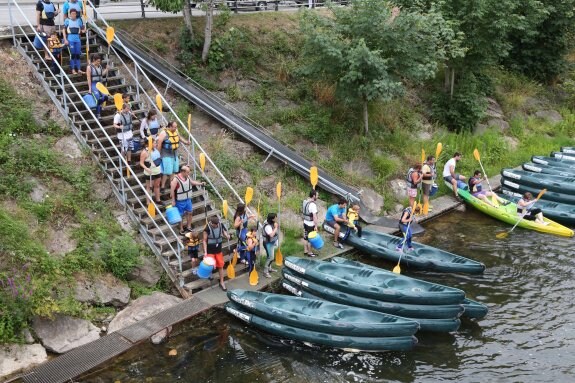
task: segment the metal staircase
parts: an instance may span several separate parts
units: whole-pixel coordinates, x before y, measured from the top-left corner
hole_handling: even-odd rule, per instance
[[[11,25],[14,46],[35,70],[34,75],[40,82],[81,144],[90,150],[93,158],[101,169],[114,194],[125,209],[128,215],[138,227],[141,234],[183,297],[188,297],[191,292],[211,285],[209,280],[200,280],[191,272],[191,262],[183,242],[184,238],[168,222],[162,210],[156,206],[156,217],[149,216],[147,207],[150,197],[145,188],[145,177],[139,163],[139,154],[132,154],[132,162],[128,164],[120,153],[112,123],[116,109],[113,104],[104,106],[99,121],[83,100],[81,96],[87,92],[88,86],[85,75],[69,75],[69,55],[64,54],[59,74],[54,73],[44,59],[44,53],[34,47],[33,41],[36,33],[30,35],[29,30],[34,28],[16,1],[8,0],[11,19],[13,14],[26,19],[27,25]],[[180,146],[180,163],[187,163],[194,168],[193,177],[200,176],[207,184],[210,192],[194,187],[192,198],[193,204],[193,231],[202,231],[207,219],[213,215],[220,217],[222,212],[217,208],[225,197],[231,206],[244,201],[222,174],[163,97],[163,111],[158,110],[155,101],[156,94],[162,94],[134,59],[128,64],[112,46],[112,54],[107,57],[108,46],[104,38],[106,32],[89,17],[87,23],[89,30],[88,37],[82,36],[82,68],[86,67],[85,43],[89,44],[89,54],[99,52],[104,58],[101,65],[109,67],[107,86],[110,93],[128,93],[133,100],[132,111],[138,116],[142,116],[153,108],[165,119],[166,115],[179,123],[179,134],[191,140],[191,147]],[[195,153],[205,153],[207,165],[206,172],[202,173]],[[233,240],[224,244],[224,249],[230,250],[235,244]],[[236,273],[241,273],[245,266],[238,263]],[[139,130],[139,121],[134,121],[134,131]],[[114,43],[122,45],[121,40],[117,37]],[[106,25],[106,21],[99,18],[98,23]],[[146,89],[150,89],[155,93],[152,97]],[[161,196],[169,199],[169,191]],[[217,199],[218,203],[210,198],[210,193]]]

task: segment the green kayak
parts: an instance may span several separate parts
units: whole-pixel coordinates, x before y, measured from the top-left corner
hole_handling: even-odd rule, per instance
[[[419,324],[412,320],[375,311],[328,302],[324,300],[319,300],[254,291],[235,289],[227,293],[229,299],[249,312],[272,321],[306,329],[325,333],[358,336],[386,337],[395,336],[406,336],[413,335],[419,328]]]
[[[569,237],[573,237],[574,231],[547,218],[544,219],[547,225],[540,224],[534,221],[522,219],[517,212],[517,205],[510,201],[506,201],[507,205],[500,205],[496,207],[472,195],[466,190],[458,189],[458,194],[464,201],[478,210],[494,218],[514,226],[517,222],[517,226],[522,228],[555,235]],[[508,184],[512,184],[518,187],[521,186],[506,180],[502,180],[502,184],[505,188]],[[533,195],[537,195],[540,190],[534,190]],[[451,183],[446,183],[447,187],[451,188]],[[546,195],[554,192],[547,192]]]
[[[549,191],[553,191],[564,194],[575,194],[575,177],[565,177],[556,175],[538,174],[521,170],[511,169],[502,169],[501,174],[503,178],[516,183],[536,188],[541,190],[545,188]]]
[[[484,264],[449,252],[416,242],[411,242],[415,251],[405,251],[401,259],[401,265],[405,267],[440,272],[465,273],[475,274],[482,273],[485,268]],[[395,248],[402,243],[403,238],[379,232],[368,230],[363,230],[362,237],[358,237],[354,232],[342,233],[345,237],[345,241],[354,247],[365,252],[382,258],[394,263],[398,263],[401,253]],[[333,232],[334,229],[324,223],[323,228],[328,232]]]
[[[529,192],[535,197],[543,188],[526,185],[521,184],[517,182],[506,179],[502,179],[501,184],[504,190],[507,190],[522,194]],[[540,198],[543,200],[552,201],[571,205],[575,205],[575,195],[571,194],[566,194],[551,190],[549,190]]]
[[[367,351],[371,352],[388,351],[410,351],[417,343],[417,339],[413,336],[383,337],[362,337],[343,335],[330,334],[312,331],[271,321],[247,312],[241,307],[229,301],[225,306],[226,311],[230,314],[261,330],[278,336],[305,342],[351,351]]]
[[[561,158],[552,157],[538,156],[532,156],[531,160],[533,163],[550,166],[571,169],[575,169],[575,164],[572,160]]]
[[[540,199],[537,203],[536,207],[541,209],[546,217],[563,224],[571,225],[575,225],[575,206],[567,204]],[[515,203],[520,199],[522,195],[518,193],[505,189],[503,189],[503,197]]]
[[[410,278],[382,269],[368,270],[354,266],[339,264],[311,259],[290,256],[285,259],[284,265],[300,274],[305,274],[306,278],[328,287],[363,297],[373,298],[388,302],[393,302],[419,304],[459,304],[465,297],[465,293],[461,290]]]
[[[575,169],[566,168],[562,167],[557,167],[539,164],[536,164],[532,162],[527,162],[522,165],[523,169],[530,172],[537,173],[556,175],[567,177],[575,177]]]
[[[488,312],[488,307],[480,303],[467,298],[466,298],[459,303],[463,305],[465,311],[462,316],[464,317],[478,319],[482,318],[486,316]],[[366,269],[377,271],[381,271],[383,269],[359,262],[340,257],[332,257],[329,261],[337,264],[353,266]],[[416,279],[408,277],[403,277],[410,279],[421,281]],[[437,284],[437,286],[448,287],[441,285]],[[424,282],[427,283],[432,283],[430,282]]]
[[[292,274],[287,270],[283,269],[284,278],[281,286],[294,295],[311,299],[324,299],[328,301],[347,304],[351,306],[361,307],[376,311],[381,311],[377,301],[367,299],[339,292],[320,286],[297,277]],[[420,326],[420,331],[429,332],[456,332],[462,322],[457,318],[437,318],[433,319],[427,318],[407,318],[418,322]]]

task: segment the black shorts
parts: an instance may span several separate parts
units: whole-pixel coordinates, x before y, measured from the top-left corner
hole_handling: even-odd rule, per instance
[[[196,248],[188,247],[188,255],[193,259],[198,259],[199,257],[199,253],[198,248]]]
[[[315,231],[315,227],[313,226],[309,226],[304,223],[303,225],[304,227],[304,238],[307,242],[308,238],[308,234],[313,231]]]
[[[151,175],[151,179],[154,180],[158,179],[162,177],[162,175],[160,172],[159,174],[153,175]],[[145,175],[144,173],[144,176],[148,182],[150,179],[150,175]]]
[[[422,191],[423,195],[429,196],[430,195],[431,187],[432,189],[432,184],[430,184],[422,183]]]
[[[536,215],[542,212],[541,209],[537,208],[536,208],[534,209],[533,209],[527,214],[523,217],[526,220],[532,221],[536,220]]]

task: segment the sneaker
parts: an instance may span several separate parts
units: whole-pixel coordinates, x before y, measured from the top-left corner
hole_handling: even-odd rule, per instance
[[[179,234],[183,236],[184,235],[186,234],[186,230],[185,229],[180,231],[179,230]]]
[[[341,249],[345,248],[344,247],[341,243],[337,242],[335,242],[333,243],[334,247]]]
[[[239,263],[246,264],[247,266],[248,262],[246,259],[243,259],[239,261],[241,262]]]
[[[189,227],[186,227],[184,230],[187,232],[193,232],[193,229]]]
[[[197,275],[197,268],[193,268],[192,270],[192,274],[195,275]]]
[[[271,274],[270,276],[269,272],[264,272],[264,277],[269,278],[271,278]]]
[[[412,247],[411,247],[407,249],[409,250],[408,251],[412,252],[416,250]]]
[[[311,257],[315,257],[318,256],[314,253],[309,253],[305,255],[307,255],[307,256]]]
[[[402,247],[397,247],[394,249],[398,252],[402,252]]]

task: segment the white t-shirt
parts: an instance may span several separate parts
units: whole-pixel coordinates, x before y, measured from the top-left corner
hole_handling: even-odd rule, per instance
[[[447,161],[444,167],[443,172],[443,177],[446,177],[451,176],[450,167],[453,166],[455,172],[456,161],[455,158],[451,158],[451,159]]]
[[[313,201],[309,203],[307,207],[307,212],[309,212],[311,214],[317,214],[318,212],[317,206],[315,202]],[[310,220],[304,219],[304,224],[308,226],[313,226],[315,225],[312,219],[310,222]]]
[[[122,130],[118,129],[117,130],[117,138],[120,140],[129,140],[133,138],[133,134],[132,130],[126,131],[127,132],[122,132]],[[113,123],[117,125],[121,125],[123,122],[122,118],[120,113],[116,113],[114,117]]]
[[[265,233],[269,236],[271,237],[273,230],[274,229],[272,225],[266,223],[265,227],[264,230],[265,228]]]

